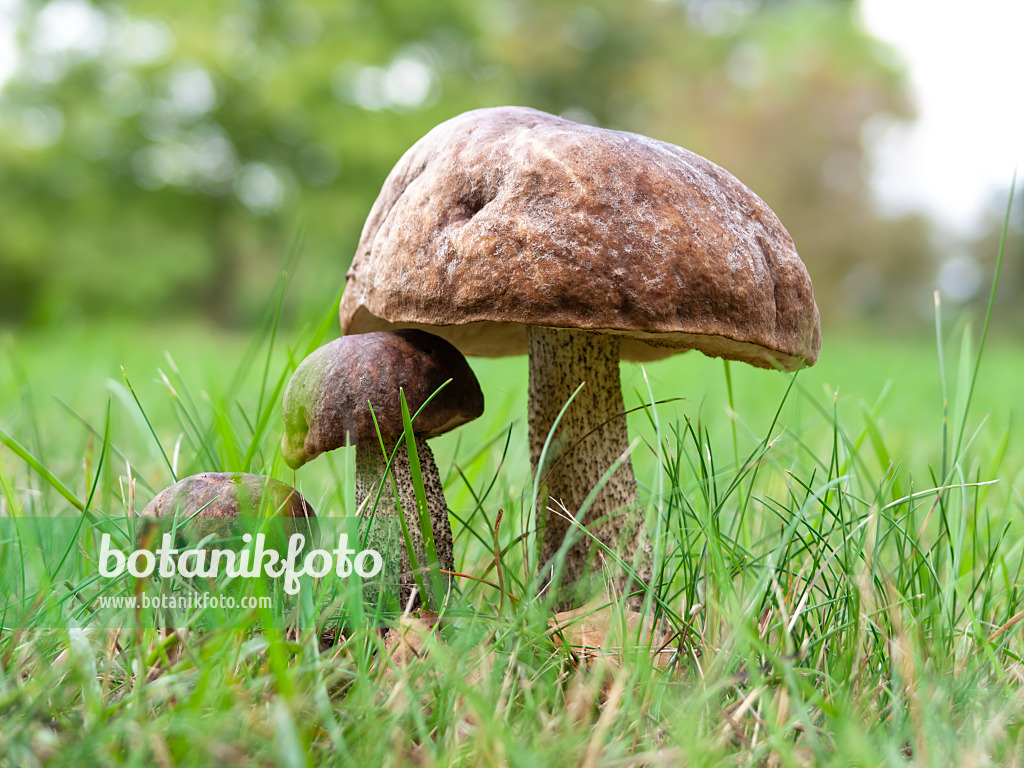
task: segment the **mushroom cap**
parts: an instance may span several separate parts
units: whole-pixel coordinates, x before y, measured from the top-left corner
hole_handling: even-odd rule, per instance
[[[315,511],[296,489],[276,479],[261,475],[248,473],[211,473],[193,475],[182,479],[162,491],[145,507],[139,516],[163,518],[177,515],[183,518],[199,513],[203,517],[235,518],[240,517],[258,517],[263,512],[270,512],[279,517],[315,517]]]
[[[406,152],[388,176],[364,226],[340,308],[342,330],[349,334],[399,327],[428,327],[470,355],[499,356],[526,352],[526,325],[592,330],[620,334],[623,359],[654,360],[688,348],[761,366],[793,369],[817,361],[821,330],[810,279],[787,231],[766,204],[728,172],[688,150],[637,134],[591,127],[528,108],[502,107],[470,111],[438,125]]]
[[[377,425],[384,441],[395,440],[404,432],[399,390],[404,391],[415,434],[430,439],[478,417],[483,413],[483,396],[478,381],[462,354],[446,340],[421,330],[409,329],[392,332],[378,332],[340,337],[314,351],[295,370],[284,395],[283,410],[285,430],[281,446],[285,461],[294,469],[322,453],[350,444],[378,444]],[[428,406],[416,418],[416,413],[436,391]]]
[[[238,518],[254,518],[266,516],[285,518],[316,518],[315,511],[296,489],[276,479],[261,475],[248,473],[214,473],[210,472],[185,477],[162,491],[145,507],[139,516],[150,520],[173,518],[187,522],[184,527],[185,538],[194,543],[200,541],[207,535],[228,536]],[[139,536],[143,535],[148,527],[143,525],[139,529]],[[288,532],[293,524],[289,523],[284,529]],[[304,521],[301,525],[306,526],[314,521]]]

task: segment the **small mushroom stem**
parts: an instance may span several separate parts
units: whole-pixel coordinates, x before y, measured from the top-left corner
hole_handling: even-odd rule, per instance
[[[356,446],[356,501],[362,515],[397,520],[398,514],[394,489],[390,482],[384,484],[374,509],[374,500],[385,472],[386,462],[378,444]],[[431,450],[423,438],[416,436],[416,448],[439,566],[443,570],[454,571],[453,538],[440,478]],[[414,483],[404,439],[391,466],[391,473],[419,568],[424,589],[431,589],[425,540],[419,523]],[[394,563],[394,555],[385,558],[385,570],[396,575],[399,585],[400,607],[404,609],[415,585],[410,556],[405,546],[400,524],[385,528],[383,538],[374,535],[372,527],[367,546],[381,552],[400,553],[397,568],[388,569],[389,562]],[[418,595],[413,608],[422,601]],[[444,598],[440,594],[434,605]],[[444,584],[451,578],[444,575]],[[388,532],[395,535],[390,541]]]
[[[538,500],[542,567],[558,552],[571,525],[562,512],[562,506],[575,516],[585,500],[605,472],[626,452],[629,444],[619,373],[619,339],[612,334],[531,326],[527,329],[529,349],[529,436],[532,467],[547,485],[547,498]],[[626,459],[609,479],[581,521],[596,538],[631,563],[642,537],[642,512],[637,502],[637,486],[630,459]],[[584,574],[591,541],[584,533],[566,554],[563,585],[570,588]],[[585,383],[563,416],[547,454],[544,467],[539,467],[543,446],[560,411],[581,383]],[[649,567],[641,564],[639,576],[649,582]],[[624,578],[619,580],[620,587],[627,586]]]

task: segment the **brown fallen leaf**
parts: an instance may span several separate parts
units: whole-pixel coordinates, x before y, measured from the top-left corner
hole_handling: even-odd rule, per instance
[[[621,613],[603,599],[598,599],[580,608],[558,613],[548,620],[553,640],[558,646],[566,643],[580,655],[588,659],[605,658],[620,666],[623,652],[627,650],[646,650],[649,646],[656,668],[666,668],[677,649],[670,643],[674,635],[656,626],[652,620],[635,611],[626,611]]]

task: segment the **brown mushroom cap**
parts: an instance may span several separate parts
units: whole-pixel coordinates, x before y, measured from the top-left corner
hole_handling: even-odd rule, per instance
[[[689,348],[767,368],[777,363],[789,369],[815,363],[820,345],[820,327],[811,282],[788,233],[767,205],[729,173],[686,149],[640,135],[591,127],[527,108],[503,107],[467,112],[437,126],[405,153],[388,177],[364,227],[340,309],[342,329],[349,334],[399,327],[428,327],[469,354],[496,356],[526,352],[526,325],[599,330],[621,335],[621,358],[652,361]]]
[[[414,434],[426,438],[438,436],[483,414],[483,395],[475,375],[460,352],[444,339],[418,329],[344,336],[321,347],[306,358],[295,371],[284,396],[283,412],[285,427],[282,449],[286,462],[294,469],[322,453],[350,444],[378,444],[374,415],[384,441],[396,440],[404,430],[398,390],[403,389],[411,416],[450,379],[413,423]]]
[[[159,493],[142,511],[141,516],[162,518],[176,515],[183,519],[198,513],[205,517],[218,518],[258,517],[263,512],[282,517],[315,517],[314,510],[295,488],[273,478],[249,473],[202,473],[184,478]]]
[[[208,535],[228,536],[239,518],[275,517],[294,519],[285,524],[282,530],[286,534],[296,530],[307,530],[314,520],[297,520],[297,518],[316,518],[314,510],[296,489],[276,479],[261,475],[248,473],[202,473],[181,479],[158,494],[141,512],[137,536],[142,537],[149,535],[151,525],[158,528],[157,520],[174,518],[185,523],[183,533],[186,539],[194,544]]]

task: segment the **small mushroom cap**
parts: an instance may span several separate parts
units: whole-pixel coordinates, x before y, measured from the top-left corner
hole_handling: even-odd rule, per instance
[[[252,473],[202,473],[184,478],[159,493],[142,511],[141,517],[168,517],[176,514],[183,518],[198,513],[205,517],[257,517],[264,513],[285,517],[315,517],[315,511],[296,489],[276,479]]]
[[[399,393],[403,389],[410,413],[414,418],[422,405],[443,386],[413,423],[414,434],[427,438],[438,436],[483,414],[483,395],[475,375],[460,352],[446,340],[418,329],[360,334],[336,339],[313,352],[298,366],[285,392],[283,410],[285,430],[281,446],[285,461],[294,469],[322,453],[351,444],[378,444],[374,415],[384,441],[394,441],[404,432]]]
[[[197,542],[208,534],[227,535],[231,529],[230,522],[240,517],[253,518],[268,516],[286,518],[316,518],[314,510],[296,489],[276,479],[252,473],[203,473],[183,478],[159,493],[140,513],[141,518],[189,520],[184,529],[190,541]]]
[[[405,153],[388,177],[363,229],[340,308],[342,329],[349,334],[399,327],[428,327],[469,354],[496,356],[526,352],[526,325],[598,330],[621,335],[622,358],[651,361],[685,348],[766,367],[796,368],[817,361],[821,331],[810,278],[785,228],[765,203],[729,173],[690,151],[637,134],[594,128],[527,108],[503,107],[470,111],[437,126]]]

